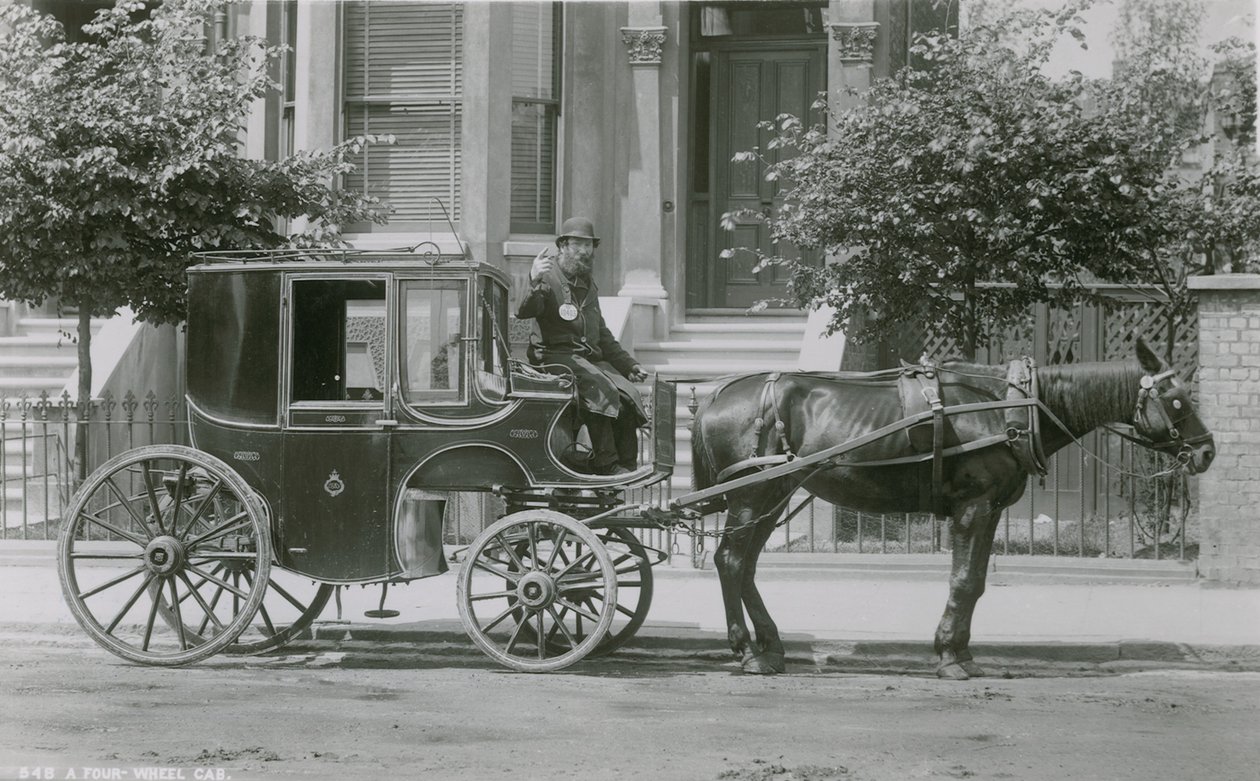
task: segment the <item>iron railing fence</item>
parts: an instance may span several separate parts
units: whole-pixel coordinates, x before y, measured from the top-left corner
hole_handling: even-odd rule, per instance
[[[1197,558],[1197,524],[1189,510],[1195,496],[1194,483],[1180,472],[1166,473],[1168,458],[1137,447],[1113,435],[1094,437],[1089,453],[1072,447],[1056,454],[1044,488],[1032,479],[1021,501],[1002,513],[993,550],[1004,555],[1029,554],[1074,557],[1163,558]],[[0,474],[3,480],[4,518],[0,539],[56,539],[63,513],[80,478],[114,455],[145,444],[187,443],[187,413],[182,399],[128,392],[119,397],[108,393],[89,404],[74,403],[67,394],[0,401]],[[948,523],[920,514],[867,514],[800,496],[791,504],[808,503],[767,542],[768,552],[896,554],[903,553],[942,553],[951,549]],[[710,514],[696,524],[697,537],[678,530],[643,529],[639,533],[645,545],[676,555],[689,555],[702,566],[716,548],[721,517]],[[501,510],[501,503],[487,497],[448,502],[447,539],[466,542]],[[627,492],[626,501],[662,506],[687,489],[666,482]]]

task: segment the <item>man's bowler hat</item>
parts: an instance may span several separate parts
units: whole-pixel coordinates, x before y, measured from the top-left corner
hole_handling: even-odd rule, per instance
[[[558,247],[564,238],[582,238],[592,240],[595,246],[599,246],[600,240],[595,234],[592,221],[582,217],[571,217],[563,223],[560,235],[555,239]]]

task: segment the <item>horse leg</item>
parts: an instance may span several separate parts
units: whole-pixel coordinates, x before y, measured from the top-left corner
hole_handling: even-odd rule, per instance
[[[753,507],[730,500],[724,528],[727,532],[721,539],[714,555],[714,561],[719,577],[726,616],[729,644],[736,657],[746,661],[752,655],[752,641],[745,619],[741,596],[743,574],[747,560],[748,539],[752,536],[748,527],[755,517]],[[730,534],[731,529],[741,530]]]
[[[742,599],[756,633],[756,645],[758,652],[750,658],[746,658],[743,664],[743,671],[758,674],[777,674],[785,671],[785,652],[777,626],[770,616],[755,582],[756,567],[759,555],[775,527],[776,517],[761,520],[748,544],[748,561],[742,585]]]
[[[984,676],[984,671],[974,662],[969,648],[971,620],[977,601],[984,592],[988,563],[1000,510],[989,509],[986,505],[972,504],[952,518],[950,530],[953,548],[949,598],[935,636],[934,646],[940,660],[937,670],[938,677],[959,680]]]

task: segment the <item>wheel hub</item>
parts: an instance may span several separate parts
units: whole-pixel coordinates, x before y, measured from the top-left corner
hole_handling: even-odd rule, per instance
[[[144,554],[144,562],[151,571],[159,575],[168,575],[181,567],[184,562],[184,547],[175,537],[165,535],[154,538],[146,547]]]
[[[521,578],[517,588],[518,599],[527,607],[535,610],[544,608],[554,603],[557,593],[554,581],[547,575],[537,572],[532,572]]]

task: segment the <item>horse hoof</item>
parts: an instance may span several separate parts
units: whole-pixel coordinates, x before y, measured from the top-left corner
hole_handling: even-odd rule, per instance
[[[958,664],[968,676],[974,678],[985,677],[985,672],[979,665],[972,660],[959,660]]]
[[[744,672],[752,674],[771,675],[785,672],[785,664],[783,655],[774,653],[762,653],[745,659],[742,664]]]
[[[939,666],[936,672],[938,678],[950,680],[970,680],[970,676],[962,664],[955,662]]]

